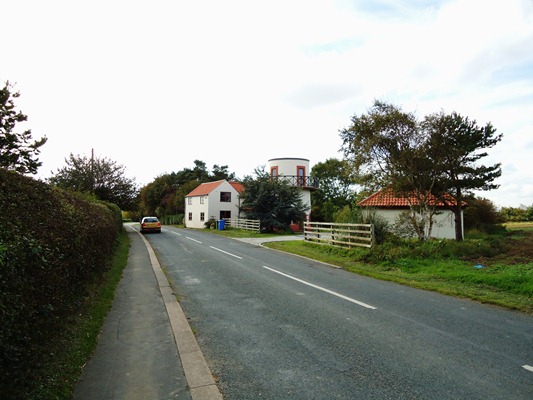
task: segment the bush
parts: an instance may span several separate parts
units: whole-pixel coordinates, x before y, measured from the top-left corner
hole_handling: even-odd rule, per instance
[[[505,221],[497,210],[495,205],[488,199],[472,197],[468,199],[468,207],[465,207],[464,216],[465,230],[475,230],[488,233],[496,233],[504,229],[501,224]]]
[[[486,257],[492,257],[504,253],[507,249],[505,241],[505,236],[490,236],[484,235],[483,238],[465,240],[460,242],[448,239],[432,239],[422,242],[415,239],[409,239],[392,237],[384,243],[369,250],[362,259],[367,262],[376,263],[384,262],[394,264],[403,259],[437,260],[448,259],[474,259]]]
[[[0,378],[0,397],[16,399],[35,381],[38,368],[48,354],[46,349],[69,319],[81,306],[87,293],[87,287],[101,277],[107,269],[109,255],[113,252],[115,244],[122,227],[121,213],[117,206],[107,203],[89,201],[80,197],[16,173],[0,169],[0,367],[3,372]]]
[[[352,208],[346,206],[334,215],[334,222],[339,223],[366,224],[372,224],[374,227],[374,234],[376,243],[382,243],[391,235],[389,225],[387,221],[373,209],[363,209],[358,207]]]

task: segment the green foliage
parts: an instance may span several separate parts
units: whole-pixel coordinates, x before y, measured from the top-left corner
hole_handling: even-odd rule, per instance
[[[355,191],[353,187],[354,182],[350,176],[347,162],[335,159],[329,159],[324,162],[318,163],[312,168],[311,176],[319,179],[320,183],[320,189],[311,193],[312,205],[312,221],[333,222],[333,215],[345,206],[352,204],[356,195]]]
[[[398,107],[376,100],[373,106],[366,114],[352,116],[352,124],[347,128],[340,131],[345,158],[351,162],[356,181],[368,188],[388,188],[398,195],[408,199],[411,207],[410,215],[414,217],[417,213],[421,215],[425,225],[423,229],[419,229],[417,218],[412,218],[414,232],[418,232],[420,239],[426,239],[430,236],[433,217],[436,211],[435,197],[454,211],[455,216],[456,240],[462,240],[461,215],[464,197],[473,190],[489,190],[499,187],[492,182],[501,175],[500,163],[489,166],[480,165],[479,160],[488,155],[484,150],[495,146],[502,138],[490,124],[480,127],[473,121],[454,112],[448,115],[443,112],[426,116],[421,122],[411,113],[405,113]]]
[[[168,225],[183,225],[184,221],[184,214],[178,214],[172,215],[168,214],[161,217],[160,220],[161,224]]]
[[[471,196],[467,199],[468,207],[465,208],[464,213],[465,229],[470,231],[472,230],[476,230],[489,233],[494,233],[499,230],[504,229],[501,225],[504,221],[500,213],[498,212],[494,203],[487,199]]]
[[[211,173],[208,171],[205,163],[198,160],[194,160],[195,168],[186,168],[180,171],[162,175],[157,177],[151,182],[142,188],[140,192],[140,205],[141,213],[145,215],[156,215],[161,217],[165,215],[184,214],[185,210],[184,200],[186,195],[202,183],[226,179],[231,180],[235,179],[235,174],[229,172],[226,165],[222,166],[214,165]]]
[[[363,260],[369,262],[384,262],[390,265],[405,262],[401,260],[412,259],[434,260],[447,259],[474,259],[482,257],[493,257],[506,251],[506,245],[504,239],[499,236],[493,236],[482,239],[474,239],[461,242],[443,239],[433,239],[422,242],[406,239],[400,239],[388,240],[380,246],[376,246],[364,256]]]
[[[420,169],[427,169],[415,164],[425,160],[417,153],[422,139],[419,135],[416,117],[412,114],[403,112],[400,108],[380,101],[376,101],[366,114],[352,116],[350,127],[340,131],[340,135],[343,142],[342,148],[346,159],[350,164],[356,182],[372,189],[377,189],[394,185],[403,186],[406,181],[415,177],[414,173]]]
[[[245,218],[260,220],[261,228],[270,232],[274,230],[290,230],[290,224],[305,221],[306,217],[307,206],[303,204],[300,194],[300,189],[291,185],[287,180],[280,178],[271,178],[269,174],[264,171],[264,168],[259,168],[255,170],[256,177],[246,177],[243,182],[244,192],[241,196],[241,204],[240,211],[244,213]]]
[[[373,209],[369,209],[357,207],[352,207],[346,206],[334,214],[334,222],[339,223],[366,224],[372,224],[374,227],[374,236],[376,243],[383,243],[391,234],[390,227],[387,221]]]
[[[103,323],[113,303],[116,288],[122,276],[123,271],[127,264],[130,240],[126,232],[122,231],[108,271],[87,290],[90,295],[84,298],[84,303],[79,313],[78,312],[69,319],[68,326],[58,333],[57,341],[49,342],[47,348],[50,355],[39,367],[38,378],[28,390],[27,398],[34,400],[48,400],[71,399],[75,385],[79,380],[84,366],[96,348]]]
[[[527,206],[515,207],[504,207],[500,210],[500,214],[502,218],[505,222],[520,222],[533,221],[533,205],[526,207]]]
[[[130,210],[134,209],[137,196],[137,189],[134,180],[130,179],[125,176],[125,167],[112,160],[105,158],[81,156],[75,156],[71,153],[69,158],[65,160],[66,166],[59,169],[54,176],[49,177],[49,183],[63,189],[93,195],[100,200],[116,204],[120,208],[126,210]]]
[[[89,202],[73,194],[23,176],[17,173],[0,169],[0,242],[4,248],[0,277],[0,367],[3,372],[0,378],[0,397],[16,399],[36,380],[35,374],[47,353],[47,347],[64,327],[70,316],[76,313],[87,294],[87,288],[104,274],[108,267],[108,262],[121,229],[121,212],[115,205]]]
[[[427,132],[429,153],[434,169],[439,172],[437,184],[431,192],[453,209],[455,216],[455,222],[456,240],[462,240],[462,226],[461,213],[463,206],[464,197],[473,190],[489,190],[496,189],[499,185],[493,183],[495,179],[501,176],[501,164],[499,163],[490,166],[480,165],[479,160],[489,155],[484,150],[494,147],[502,138],[502,134],[496,135],[496,129],[489,123],[482,127],[477,126],[477,122],[454,112],[448,115],[443,112],[427,116],[421,124],[421,129]]]
[[[15,109],[14,99],[20,96],[19,92],[13,92],[13,86],[7,81],[4,86],[0,91],[0,168],[16,171],[25,174],[35,174],[37,170],[42,164],[37,157],[40,152],[40,147],[46,143],[47,139],[44,137],[31,143],[32,137],[31,130],[26,130],[20,133],[14,132],[15,126],[19,123],[26,122],[28,117]]]

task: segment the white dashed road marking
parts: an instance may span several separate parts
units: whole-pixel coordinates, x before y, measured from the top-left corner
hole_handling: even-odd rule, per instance
[[[242,259],[242,257],[238,256],[233,254],[220,249],[212,246],[209,247],[211,248],[218,251],[231,256],[239,259]]]
[[[314,288],[325,292],[353,303],[369,309],[378,309],[375,307],[370,305],[351,298],[330,290],[313,284],[309,282],[305,281],[284,273],[268,267],[264,266],[262,267],[266,269],[301,283]]]

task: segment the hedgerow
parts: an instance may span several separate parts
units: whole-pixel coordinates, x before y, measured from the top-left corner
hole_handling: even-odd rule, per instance
[[[0,398],[19,398],[36,379],[41,364],[50,354],[46,351],[72,315],[76,314],[88,294],[88,287],[102,276],[108,267],[108,261],[122,227],[120,210],[114,205],[91,201],[20,174],[0,169],[0,371]]]

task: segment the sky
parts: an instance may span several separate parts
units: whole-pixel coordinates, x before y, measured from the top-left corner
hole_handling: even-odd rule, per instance
[[[533,0],[268,0],[187,0],[88,0],[0,0],[0,28],[3,37],[0,55],[0,81],[13,83],[21,95],[16,101],[17,108],[29,117],[23,128],[32,130],[33,139],[48,138],[38,158],[43,163],[36,178],[46,179],[63,167],[70,154],[106,158],[124,166],[126,176],[142,187],[158,176],[194,167],[194,160],[204,161],[210,171],[213,165],[226,166],[241,179],[273,158],[294,157],[309,159],[311,167],[330,158],[343,159],[339,130],[348,127],[352,116],[366,113],[376,99],[387,101],[420,118],[441,111],[465,115],[482,126],[490,122],[504,137],[481,162],[486,165],[503,164],[498,190],[475,193],[502,208],[533,205]]]

